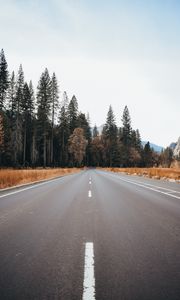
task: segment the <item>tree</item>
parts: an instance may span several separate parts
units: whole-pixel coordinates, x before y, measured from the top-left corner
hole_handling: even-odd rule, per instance
[[[19,165],[22,163],[23,149],[23,140],[22,125],[22,121],[21,116],[23,109],[23,98],[24,78],[24,74],[23,69],[21,64],[18,71],[18,74],[15,89],[15,97],[13,107],[14,112],[13,133],[14,154],[14,161],[15,165]]]
[[[166,148],[161,152],[160,157],[160,161],[162,166],[165,167],[169,168],[173,160],[173,152],[171,148],[169,147]]]
[[[136,167],[136,166],[140,166],[141,164],[142,149],[142,145],[140,135],[138,128],[137,130],[132,130],[131,133],[131,145],[129,151],[129,159],[130,165]]]
[[[2,154],[4,151],[4,129],[3,118],[3,114],[4,113],[0,112],[0,167],[2,163]]]
[[[11,77],[10,76],[9,86],[7,92],[7,108],[10,112],[10,115],[13,116],[15,115],[16,109],[16,88],[15,75],[13,70]]]
[[[70,135],[69,142],[69,153],[72,154],[75,165],[80,166],[81,166],[81,164],[85,155],[87,143],[87,141],[84,135],[84,130],[81,128],[76,128],[71,136]]]
[[[64,167],[65,166],[68,164],[68,141],[70,132],[69,130],[68,115],[67,106],[65,102],[62,104],[65,104],[61,107],[59,119],[60,123],[59,128],[59,135],[60,153],[60,165]]]
[[[103,141],[103,137],[101,136],[95,136],[92,140],[91,144],[91,148],[92,158],[91,157],[92,162],[92,166],[104,166],[105,160],[106,159],[104,145]]]
[[[121,130],[121,134],[122,150],[122,163],[125,167],[130,165],[129,156],[130,158],[130,150],[132,143],[132,138],[131,131],[132,133],[131,123],[131,119],[129,111],[127,106],[125,106],[123,113],[122,120],[123,126]]]
[[[107,114],[107,117],[105,125],[103,129],[103,136],[104,144],[106,155],[106,162],[107,166],[113,166],[117,164],[118,156],[118,151],[117,134],[118,132],[112,107],[110,104],[109,110]]]
[[[77,121],[77,125],[78,127],[83,129],[84,131],[84,135],[88,143],[87,143],[85,159],[85,162],[84,162],[87,166],[90,165],[91,155],[91,141],[92,137],[91,130],[89,123],[89,120],[88,122],[89,116],[88,119],[87,119],[86,115],[82,113],[81,112],[78,116]]]
[[[51,132],[51,164],[53,164],[54,160],[54,127],[55,119],[57,115],[57,110],[59,106],[59,101],[58,103],[59,95],[59,91],[57,79],[55,74],[54,72],[52,77],[51,84],[51,90],[52,96],[51,94],[52,100],[52,108],[51,106],[52,114],[52,120],[51,127],[52,125]]]
[[[97,137],[99,134],[96,124],[95,125],[93,129],[93,138]]]
[[[151,143],[147,142],[144,147],[143,152],[143,162],[145,167],[149,167],[153,166],[153,152],[150,146],[150,144]]]
[[[4,107],[5,101],[7,89],[8,89],[8,72],[7,68],[8,68],[4,52],[3,48],[0,53],[0,112]]]
[[[34,113],[34,95],[32,83],[31,81],[29,85],[26,82],[24,85],[23,92],[22,111],[23,134],[23,165],[25,165],[31,163],[31,150],[33,153],[32,144],[32,139],[33,135],[32,124]]]
[[[79,127],[78,126],[77,117],[78,119],[78,104],[77,100],[75,96],[73,96],[69,104],[68,109],[68,114],[69,124],[70,134],[72,134],[75,128]]]
[[[47,164],[47,137],[50,123],[51,105],[51,82],[49,74],[47,67],[41,75],[37,89],[37,102],[38,108],[37,112],[38,124],[38,132],[40,147],[39,149],[40,157],[42,157],[41,163],[45,168]]]
[[[18,118],[23,109],[23,97],[24,81],[24,74],[23,69],[21,64],[18,71],[18,73],[16,85],[16,106],[17,114]]]

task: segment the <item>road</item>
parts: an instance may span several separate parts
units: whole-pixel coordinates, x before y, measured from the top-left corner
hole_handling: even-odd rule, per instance
[[[180,300],[180,184],[171,183],[134,176],[121,175],[97,170],[89,170],[76,174],[67,176],[51,181],[32,186],[0,192],[0,299],[37,300],[53,299],[72,300],[157,300]]]

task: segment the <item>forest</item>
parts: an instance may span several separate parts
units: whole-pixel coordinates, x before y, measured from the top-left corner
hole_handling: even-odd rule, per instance
[[[121,127],[117,126],[113,109],[110,104],[102,132],[98,132],[97,126],[90,127],[90,117],[79,110],[78,101],[75,95],[70,99],[65,91],[60,102],[59,84],[55,72],[51,76],[47,68],[41,74],[36,91],[33,86],[32,81],[26,82],[22,66],[21,64],[16,75],[14,71],[10,73],[3,48],[0,53],[0,167],[13,167],[17,168],[38,167],[80,167],[84,166],[93,167],[136,167],[169,166],[172,159],[172,152],[170,148],[165,149],[161,154],[156,153],[150,146],[149,142],[142,146],[139,129],[132,129],[130,113],[127,105],[122,112]]]

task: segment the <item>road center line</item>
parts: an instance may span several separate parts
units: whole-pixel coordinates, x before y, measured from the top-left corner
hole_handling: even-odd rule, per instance
[[[87,242],[85,245],[85,256],[84,273],[83,292],[83,300],[95,300],[95,285],[94,266],[94,246],[92,242]]]
[[[88,195],[89,199],[90,198],[92,197],[92,193],[91,190],[89,190]]]

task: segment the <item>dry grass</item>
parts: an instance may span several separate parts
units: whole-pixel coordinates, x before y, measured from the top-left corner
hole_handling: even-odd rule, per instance
[[[59,168],[55,168],[51,169],[25,169],[21,170],[7,169],[0,169],[0,189],[14,186],[22,184],[29,183],[42,180],[54,178],[59,176],[66,175],[78,172],[80,172],[80,169],[74,168],[69,168],[65,169]]]
[[[107,168],[104,170],[115,172],[125,173],[131,175],[135,175],[144,176],[152,178],[161,179],[171,179],[179,181],[180,179],[180,169],[164,168]]]

